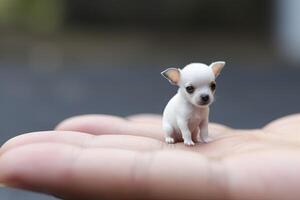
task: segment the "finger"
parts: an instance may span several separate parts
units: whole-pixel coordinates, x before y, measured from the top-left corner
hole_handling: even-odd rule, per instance
[[[135,114],[137,115],[132,115],[125,118],[129,120],[129,121],[141,123],[147,123],[161,125],[162,119],[161,115],[153,114]]]
[[[43,132],[35,132],[21,135],[11,139],[4,144],[1,148],[1,154],[11,149],[21,146],[36,143],[59,143],[73,145],[81,147],[98,148],[108,148],[129,149],[142,151],[153,150],[158,150],[164,148],[165,144],[160,141],[154,139],[137,136],[125,135],[108,135],[96,136],[79,132],[63,131],[47,131]]]
[[[207,159],[198,154],[182,152],[158,152],[142,153],[134,151],[102,148],[100,149],[85,149],[71,145],[54,143],[39,143],[37,144],[25,145],[8,151],[1,155],[0,160],[0,181],[6,185],[28,189],[40,192],[46,192],[63,198],[108,199],[127,199],[138,198],[161,199],[211,199],[219,197],[223,193],[221,183],[217,178],[222,181],[222,177],[216,177],[218,170],[218,166],[214,166],[209,163]]]
[[[241,154],[233,157],[229,157],[222,161],[214,162],[210,161],[198,154],[178,151],[174,152],[163,152],[141,153],[133,151],[110,149],[84,149],[69,145],[43,143],[39,144],[27,145],[8,151],[0,157],[0,182],[12,186],[53,194],[65,199],[138,199],[226,199],[287,199],[300,195],[298,187],[299,175],[298,170],[300,166],[299,151],[289,150],[268,151],[259,153],[253,152],[246,156]],[[278,179],[282,176],[290,184]],[[248,166],[244,163],[254,163]]]
[[[122,135],[133,135],[153,138],[156,139],[163,140],[163,133],[162,129],[160,125],[145,123],[137,123],[131,122],[122,118],[112,116],[104,115],[85,115],[83,116],[79,116],[70,118],[65,120],[59,124],[56,128],[56,130],[74,131],[85,132],[91,134],[98,135],[102,135],[106,134],[107,135],[111,134]]]
[[[291,115],[284,117],[280,118],[272,122],[271,122],[264,127],[263,130],[273,133],[278,134],[282,134],[286,135],[287,134],[291,135],[291,134],[296,136],[299,135],[300,131],[300,114],[293,114],[295,115]]]
[[[121,118],[111,116],[101,115],[87,115],[83,116],[79,116],[70,118],[65,120],[57,126],[56,130],[75,131],[84,132],[96,135],[112,134],[123,135],[133,135],[153,138],[159,140],[164,141],[164,133],[161,126],[162,125],[140,122],[146,119],[142,116],[140,118],[141,121],[137,123],[134,121],[125,120]],[[223,125],[213,123],[209,124],[210,136],[213,140],[221,137],[225,137],[229,135],[231,129]],[[135,119],[139,121],[139,117],[134,117]],[[149,119],[147,116],[147,120]]]
[[[225,155],[230,155],[234,150],[233,146],[241,145],[245,142],[237,139],[235,140],[217,140],[205,145],[201,144],[197,145],[193,147],[188,147],[182,143],[170,144],[166,144],[165,142],[150,138],[146,137],[137,136],[129,135],[102,135],[98,136],[79,132],[63,131],[46,131],[42,132],[35,132],[21,135],[11,139],[4,144],[1,148],[0,155],[14,148],[22,146],[31,144],[44,143],[55,143],[72,145],[84,148],[111,148],[129,150],[143,151],[172,150],[178,149],[188,151],[196,151],[207,157],[212,158],[218,158]],[[246,147],[242,149],[247,149]]]

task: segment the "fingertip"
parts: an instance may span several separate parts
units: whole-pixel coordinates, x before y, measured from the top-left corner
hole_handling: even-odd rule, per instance
[[[54,130],[63,130],[61,131],[67,130],[69,130],[76,129],[78,125],[79,124],[83,123],[80,121],[85,120],[87,120],[85,119],[90,116],[85,115],[81,115],[79,116],[75,116],[67,118],[62,121],[55,126]]]
[[[63,175],[66,172],[63,170],[72,157],[70,159],[70,155],[74,155],[75,150],[80,150],[76,147],[71,145],[64,144],[42,143],[34,144],[23,145],[12,149],[1,154],[0,159],[0,184],[9,186],[39,191],[44,191],[44,189],[40,190],[42,186],[45,188],[49,185],[54,185],[53,183],[58,180],[59,176]]]
[[[20,145],[24,139],[25,138],[26,138],[30,135],[35,135],[39,132],[35,132],[33,133],[29,133],[18,135],[12,138],[11,138],[8,140],[3,144],[2,145],[0,151],[0,155],[2,155],[6,150],[7,152],[7,150]]]
[[[74,145],[81,146],[85,143],[84,142],[90,139],[92,135],[79,132],[63,131],[43,131],[39,132],[33,132],[20,135],[13,138],[12,138],[3,144],[0,150],[0,155],[12,149],[22,146],[37,143],[54,143],[69,144]]]
[[[113,116],[107,115],[79,115],[81,116],[76,116],[69,118],[66,119],[59,123],[55,128],[55,130],[68,131],[74,131],[85,132],[93,134],[97,134],[100,130],[105,130],[110,126],[113,124],[118,123],[124,122],[124,119],[120,117]]]
[[[43,139],[43,138],[47,139],[47,138],[50,139],[47,136],[52,135],[54,131],[42,131],[40,132],[34,132],[22,134],[14,137],[5,142],[1,147],[0,152],[0,156],[7,151],[14,148],[28,144],[34,143],[39,141]],[[46,138],[44,137],[46,136]]]
[[[262,129],[267,130],[277,131],[281,129],[286,130],[291,130],[296,128],[296,130],[299,130],[300,128],[300,114],[298,113],[296,114],[294,114],[282,117],[274,120],[265,125]],[[294,128],[291,128],[292,127]]]

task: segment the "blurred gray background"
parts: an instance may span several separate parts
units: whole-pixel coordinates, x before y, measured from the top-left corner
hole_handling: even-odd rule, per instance
[[[11,137],[27,132],[52,129],[59,122],[69,116],[92,113],[101,113],[125,116],[137,113],[161,113],[169,98],[176,92],[176,88],[161,77],[160,72],[169,67],[182,67],[191,62],[203,62],[209,64],[214,61],[223,60],[228,63],[218,80],[217,99],[212,107],[211,120],[237,128],[258,128],[279,117],[300,111],[300,36],[300,12],[300,2],[296,0],[224,0],[175,0],[129,1],[115,0],[111,1],[105,0],[0,0],[0,122],[0,139],[2,144]],[[14,189],[0,188],[0,199],[39,199],[46,200],[55,198],[48,196]]]

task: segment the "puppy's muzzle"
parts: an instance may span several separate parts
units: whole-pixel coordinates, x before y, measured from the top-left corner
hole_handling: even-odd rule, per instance
[[[208,105],[210,102],[210,96],[207,94],[202,94],[200,97],[199,105]]]

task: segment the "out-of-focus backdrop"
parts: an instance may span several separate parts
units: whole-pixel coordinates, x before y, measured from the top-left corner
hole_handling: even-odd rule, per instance
[[[296,0],[201,0],[154,0],[150,1],[94,0],[89,1],[73,0],[0,0],[0,134],[1,143],[18,134],[34,131],[52,129],[60,121],[70,116],[91,113],[104,113],[124,116],[140,112],[160,113],[171,96],[176,92],[176,88],[161,77],[160,72],[169,67],[182,67],[191,62],[203,62],[208,64],[219,59],[228,62],[218,81],[217,100],[212,107],[211,120],[237,128],[258,128],[272,120],[282,116],[300,111],[300,12],[300,2]],[[46,200],[55,198],[48,196],[19,190],[0,188],[0,199]]]

